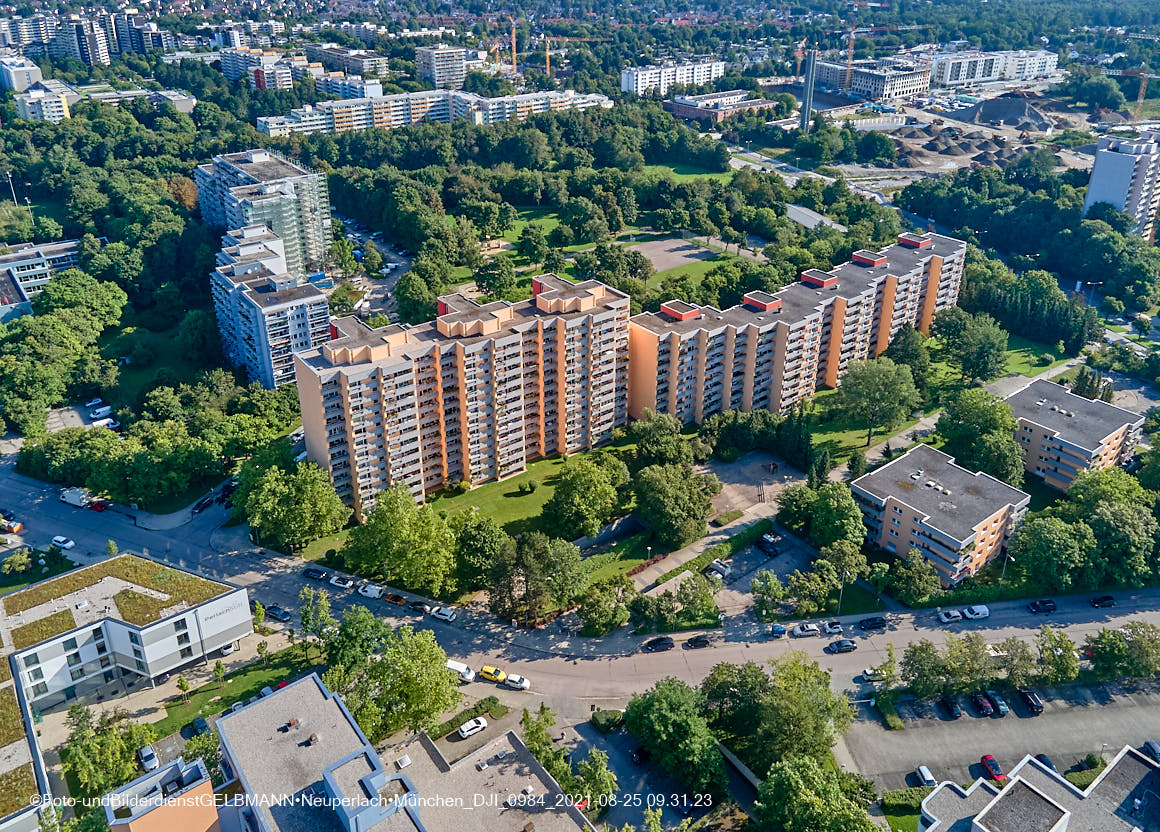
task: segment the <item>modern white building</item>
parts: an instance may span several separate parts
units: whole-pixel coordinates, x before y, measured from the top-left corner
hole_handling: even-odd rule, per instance
[[[295,381],[293,354],[322,344],[330,339],[329,301],[318,288],[310,284],[303,284],[286,272],[283,241],[263,225],[253,225],[223,235],[223,247],[217,257],[217,266],[211,274],[211,288],[224,354],[235,365],[244,368],[252,380],[269,389]]]
[[[32,121],[46,121],[58,123],[71,117],[67,96],[60,93],[52,93],[42,89],[34,89],[14,95],[18,117]]]
[[[1055,73],[1058,63],[1058,55],[1054,52],[1043,50],[1010,50],[989,52],[971,51],[935,53],[931,59],[931,86],[952,88],[1001,81],[1026,81],[1047,77]]]
[[[534,114],[575,109],[612,108],[612,100],[600,94],[583,94],[572,91],[545,91],[490,98],[457,90],[434,90],[368,98],[321,102],[293,110],[286,116],[259,117],[256,124],[259,132],[278,137],[299,133],[337,133],[374,128],[391,129],[424,122],[447,123],[464,120],[481,126],[511,120],[523,120]]]
[[[43,80],[42,72],[36,63],[22,56],[6,56],[0,58],[0,84],[4,89],[16,92],[22,92]]]
[[[416,56],[419,79],[431,83],[434,87],[444,89],[461,89],[464,83],[466,72],[466,49],[458,47],[454,47],[444,44],[416,47]]]
[[[929,89],[931,81],[929,65],[915,63],[899,58],[856,61],[849,66],[844,62],[819,60],[816,64],[817,84],[871,100],[885,100],[908,97],[925,92]]]
[[[1157,214],[1160,204],[1160,132],[1143,131],[1138,139],[1123,139],[1102,137],[1099,142],[1083,208],[1085,215],[1097,202],[1104,202],[1132,216],[1136,222],[1134,233],[1150,241],[1155,239]]]
[[[263,223],[283,241],[287,272],[298,279],[322,267],[330,237],[330,212],[326,179],[321,173],[310,170],[270,150],[255,149],[248,151],[215,156],[209,164],[198,166],[194,172],[203,220],[212,227],[225,230]]]
[[[74,239],[42,244],[27,243],[3,244],[9,253],[0,254],[0,274],[8,274],[29,297],[39,293],[52,276],[67,269],[77,266],[79,259],[79,240]]]
[[[663,97],[671,85],[700,85],[709,83],[724,76],[726,67],[725,62],[711,59],[705,59],[699,61],[623,68],[621,75],[621,90],[640,96],[655,90]]]
[[[381,97],[383,93],[381,80],[373,79],[365,79],[357,75],[349,75],[339,71],[325,72],[315,77],[316,89],[322,93],[335,96],[340,99],[355,99]]]
[[[17,685],[25,700],[39,710],[110,689],[123,693],[150,684],[157,677],[200,660],[254,632],[246,590],[196,576],[135,555],[126,554],[81,568],[3,597],[5,642],[15,647],[11,659]]]

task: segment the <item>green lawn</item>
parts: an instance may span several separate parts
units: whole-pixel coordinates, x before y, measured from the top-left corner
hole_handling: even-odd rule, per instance
[[[559,223],[558,213],[553,209],[542,205],[518,208],[519,216],[512,228],[503,234],[502,239],[513,244],[517,242],[524,227],[534,222],[540,225],[545,235],[549,234]]]
[[[34,583],[39,582],[76,568],[77,564],[65,557],[54,549],[51,553],[36,551],[32,552],[33,566],[26,572],[6,574],[0,573],[0,595],[11,593],[15,592]],[[47,562],[43,568],[35,562],[39,558],[44,558]]]
[[[1011,334],[1008,339],[1008,348],[1006,364],[1006,373],[1016,373],[1032,378],[1065,362],[1067,357],[1061,358],[1057,357],[1052,347],[1017,335]],[[1049,364],[1041,364],[1038,359],[1042,355],[1049,353],[1053,359]]]
[[[1026,476],[1020,488],[1031,496],[1029,511],[1041,511],[1064,497],[1063,493],[1045,484],[1041,478],[1034,476]]]
[[[619,574],[623,574],[644,562],[648,556],[646,545],[647,535],[642,532],[617,542],[607,550],[588,558],[588,562],[592,568],[590,575],[590,582],[595,582],[609,578]]]
[[[644,166],[643,170],[645,173],[670,174],[676,181],[681,182],[701,178],[709,178],[721,181],[730,181],[733,172],[717,172],[695,166],[678,163],[665,165],[657,164]]]
[[[714,268],[734,258],[718,254],[710,258],[691,262],[685,265],[655,273],[647,282],[648,288],[658,288],[667,280],[674,280],[686,277],[702,278]]]
[[[27,242],[29,239],[27,235],[31,224],[27,207],[23,204],[18,207],[12,204],[10,191],[5,187],[0,205],[0,239],[10,243]],[[45,216],[51,217],[63,225],[68,225],[63,204],[51,201],[32,203],[32,212],[34,217]],[[18,194],[22,191],[17,182]],[[23,194],[20,201],[23,203]]]
[[[893,832],[917,832],[920,814],[896,814],[885,811],[884,816]]]
[[[847,584],[842,595],[841,615],[856,615],[869,614],[881,612],[882,607],[874,593],[856,584]],[[838,605],[839,593],[835,592],[827,599],[825,615],[838,615]]]
[[[166,717],[154,724],[158,737],[164,737],[177,732],[199,716],[207,717],[219,713],[234,703],[259,694],[263,687],[276,685],[282,681],[291,681],[321,667],[303,659],[301,646],[294,646],[270,655],[265,666],[260,660],[227,674],[223,688],[214,680],[190,692],[189,703],[183,703],[180,695],[165,705]],[[312,657],[317,655],[316,651],[311,652]]]
[[[104,391],[105,400],[116,409],[120,407],[138,408],[143,390],[156,378],[159,369],[164,368],[176,384],[184,382],[192,382],[197,373],[207,368],[205,361],[185,350],[176,337],[176,328],[162,332],[154,332],[135,323],[129,308],[119,328],[108,333],[100,339],[100,350],[103,358],[112,359],[132,355],[139,344],[144,346],[136,355],[137,360],[143,350],[150,356],[146,364],[138,361],[120,369],[119,382],[116,389]]]

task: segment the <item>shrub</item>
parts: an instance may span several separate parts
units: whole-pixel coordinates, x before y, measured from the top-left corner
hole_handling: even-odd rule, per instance
[[[903,730],[905,726],[896,709],[893,696],[888,693],[884,692],[875,697],[875,704],[885,723],[887,730]]]
[[[624,716],[623,711],[617,710],[607,710],[601,709],[592,713],[590,720],[595,729],[602,734],[608,734],[615,730],[622,724]]]
[[[429,734],[432,739],[441,739],[457,729],[466,721],[481,716],[486,715],[494,719],[499,719],[508,713],[509,709],[494,696],[487,696],[480,700],[473,706],[460,712],[440,725]]]
[[[743,515],[743,511],[738,509],[724,512],[716,516],[711,522],[715,527],[720,527],[725,526],[737,520]]]
[[[929,787],[919,786],[887,791],[882,794],[882,807],[885,812],[891,814],[917,814],[921,809],[921,801],[933,790]]]

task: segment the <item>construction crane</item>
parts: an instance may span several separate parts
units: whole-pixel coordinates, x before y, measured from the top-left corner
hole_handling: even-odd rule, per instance
[[[513,16],[511,19],[511,47],[512,73],[517,75],[517,48],[516,23]]]
[[[1139,121],[1140,119],[1148,81],[1151,79],[1160,79],[1160,74],[1145,72],[1140,69],[1127,70],[1113,69],[1105,69],[1104,74],[1108,76],[1118,77],[1122,76],[1131,77],[1138,77],[1140,80],[1138,91],[1135,103],[1133,107],[1133,116],[1134,120]]]
[[[856,27],[856,18],[851,20],[851,26],[849,34],[849,41],[847,57],[844,88],[848,94],[851,90],[854,55]]]

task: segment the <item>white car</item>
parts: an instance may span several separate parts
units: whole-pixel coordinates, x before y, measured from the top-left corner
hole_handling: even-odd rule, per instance
[[[456,612],[453,608],[442,606],[437,606],[432,609],[430,614],[436,619],[449,622],[454,620],[456,616]]]
[[[800,623],[791,628],[790,635],[793,637],[820,636],[820,630],[818,625],[810,623]]]
[[[882,681],[885,677],[881,670],[877,668],[867,668],[863,670],[862,675],[865,681],[870,682]]]
[[[330,585],[343,589],[351,589],[354,585],[354,581],[347,577],[340,575],[335,575],[329,580]]]
[[[96,397],[85,402],[83,406],[86,409],[92,409],[101,406],[103,402],[102,398]]]
[[[833,620],[827,622],[823,622],[821,629],[824,634],[831,635],[839,635],[843,634],[843,628],[840,622]]]
[[[70,550],[74,548],[76,544],[73,540],[64,536],[55,536],[52,540],[52,544],[58,548],[64,550]]]
[[[963,611],[964,618],[975,620],[985,619],[989,617],[989,608],[985,605],[976,605],[966,607]]]
[[[464,739],[481,732],[487,728],[488,724],[485,718],[481,717],[470,719],[458,728],[458,735]]]
[[[357,593],[365,597],[376,599],[381,598],[384,592],[384,588],[383,587],[373,583],[364,583],[358,587]]]
[[[508,674],[503,684],[509,688],[517,690],[528,690],[530,687],[530,681],[525,677],[520,676],[516,674]]]
[[[938,614],[938,621],[943,624],[948,624],[961,621],[963,617],[961,613],[957,610],[944,610]]]
[[[147,745],[139,749],[138,756],[142,766],[146,772],[151,772],[155,770],[159,767],[159,760],[154,749],[151,745]]]

